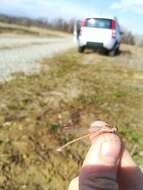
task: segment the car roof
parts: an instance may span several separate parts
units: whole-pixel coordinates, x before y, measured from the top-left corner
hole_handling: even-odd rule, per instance
[[[96,18],[107,19],[112,19],[116,20],[118,19],[114,16],[99,16],[95,15],[92,15],[84,17],[84,19],[92,18]]]

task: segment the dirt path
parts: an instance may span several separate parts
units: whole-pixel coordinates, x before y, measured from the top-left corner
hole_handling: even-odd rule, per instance
[[[0,81],[3,81],[11,79],[12,74],[18,72],[23,72],[27,74],[39,71],[41,67],[39,63],[43,58],[52,56],[56,53],[62,52],[63,51],[74,46],[72,39],[73,38],[46,38],[26,37],[16,37],[16,36],[12,38],[10,37],[5,37],[1,36],[0,39]]]

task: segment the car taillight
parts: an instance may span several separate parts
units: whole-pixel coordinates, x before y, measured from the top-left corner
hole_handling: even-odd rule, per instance
[[[112,20],[112,38],[116,38],[116,21],[114,20]]]
[[[84,19],[82,22],[82,25],[83,27],[86,26],[86,21],[88,20]]]
[[[115,30],[116,26],[116,21],[114,20],[112,20],[112,30]]]

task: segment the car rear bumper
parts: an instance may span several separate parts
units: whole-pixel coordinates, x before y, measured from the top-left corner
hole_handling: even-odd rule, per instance
[[[104,42],[95,42],[91,41],[93,42],[89,41],[79,41],[79,46],[81,46],[82,48],[82,46],[93,49],[103,49],[112,50],[112,49],[114,46],[116,42],[117,41],[112,39],[108,41],[103,43]]]
[[[96,49],[102,48],[100,49],[104,48],[103,43],[91,42],[87,42],[86,45],[86,47]]]

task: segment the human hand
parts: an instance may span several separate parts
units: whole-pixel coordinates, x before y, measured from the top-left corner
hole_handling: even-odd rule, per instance
[[[96,190],[100,189],[105,190],[142,190],[143,188],[143,175],[142,173],[133,160],[117,135],[112,133],[105,133],[98,136],[91,135],[91,146],[87,154],[80,172],[79,179],[78,177],[74,179],[71,183],[69,187],[69,190]],[[106,122],[97,121],[92,124],[92,126],[102,125],[102,127],[106,127]]]

